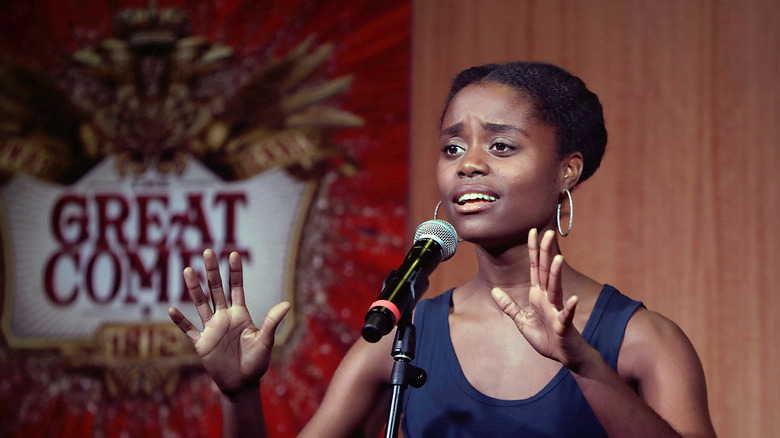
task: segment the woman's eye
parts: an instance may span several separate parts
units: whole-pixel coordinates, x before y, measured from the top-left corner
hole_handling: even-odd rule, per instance
[[[462,151],[462,148],[459,146],[451,144],[447,144],[442,147],[442,152],[446,155],[456,155]]]
[[[490,147],[495,151],[501,153],[505,153],[511,151],[513,148],[509,145],[505,143],[500,142],[496,142]]]

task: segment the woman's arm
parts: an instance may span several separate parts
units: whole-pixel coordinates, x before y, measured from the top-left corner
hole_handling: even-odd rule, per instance
[[[635,392],[624,380],[610,368],[594,348],[585,354],[587,358],[570,370],[597,417],[610,436],[619,437],[714,437],[715,433],[709,415],[704,377],[700,362],[692,346],[681,330],[669,320],[647,310],[639,309],[629,322],[619,357],[618,369],[620,374],[636,382],[639,393]]]
[[[275,331],[290,308],[289,302],[280,303],[270,309],[259,329],[255,325],[245,305],[242,264],[238,252],[229,255],[229,282],[232,305],[228,305],[216,255],[212,250],[206,249],[203,258],[211,300],[210,305],[195,272],[190,266],[185,269],[183,275],[189,293],[202,324],[203,330],[198,330],[176,307],[171,307],[168,313],[172,320],[192,342],[207,372],[215,382],[222,393],[223,421],[223,436],[266,436],[259,394],[259,380],[265,373],[269,366]]]
[[[709,413],[704,373],[699,359],[693,346],[680,328],[670,320],[657,313],[639,308],[628,322],[618,360],[618,373],[636,384],[638,393],[630,391],[677,432],[675,436],[698,437],[714,437],[715,433]],[[610,394],[620,385],[605,385],[615,377],[625,383],[625,378],[618,377],[602,360],[594,360],[573,375],[583,390],[591,391],[590,397],[586,396],[594,411],[609,414],[599,420],[605,425],[616,420],[609,430],[619,431],[628,424],[631,428],[644,426],[639,422],[642,417],[625,411],[628,421],[621,421],[618,412],[625,407],[615,406],[621,398]]]
[[[361,338],[350,349],[335,372],[320,406],[299,436],[304,437],[326,437],[378,436],[386,422],[389,411],[389,403],[391,392],[389,384],[393,365],[391,350],[395,335],[393,331],[374,344],[369,343]]]
[[[207,371],[220,389],[223,414],[223,437],[267,436],[259,387],[261,378],[268,369],[276,329],[290,308],[289,303],[279,303],[269,311],[259,329],[255,325],[245,305],[241,258],[236,252],[229,256],[229,282],[232,305],[228,305],[223,288],[217,258],[213,251],[207,249],[203,255],[205,268],[212,301],[210,306],[193,268],[186,268],[184,272],[185,283],[203,325],[203,331],[198,330],[175,306],[169,309],[170,318],[191,340]],[[388,386],[393,363],[391,352],[393,337],[392,332],[374,345],[359,339],[347,354],[335,373],[321,406],[300,436],[352,437],[369,425],[374,436],[379,432],[383,422],[380,411],[385,410],[382,394]]]
[[[370,344],[360,339],[353,345],[337,369],[326,392],[324,399],[312,418],[301,432],[298,437],[377,437],[388,419],[390,393],[388,383],[392,367],[392,358],[390,353],[393,337],[391,333],[376,344]],[[223,393],[221,397],[223,416],[223,437],[265,437],[266,429],[261,400],[260,391],[255,387],[229,396]]]
[[[540,354],[560,362],[569,369],[603,427],[611,437],[654,437],[677,436],[706,437],[715,436],[708,410],[703,372],[698,358],[691,344],[679,328],[658,314],[644,310],[638,310],[629,321],[619,357],[618,371],[638,385],[638,394],[616,373],[608,366],[599,353],[587,343],[572,323],[579,298],[572,296],[564,304],[561,286],[562,256],[551,254],[554,232],[548,232],[539,244],[534,229],[529,235],[529,252],[531,259],[531,287],[529,293],[530,305],[523,309],[504,292],[497,288],[493,290],[493,297],[497,304],[513,321],[525,338]]]

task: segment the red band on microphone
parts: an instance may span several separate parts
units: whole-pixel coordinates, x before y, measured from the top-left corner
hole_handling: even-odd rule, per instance
[[[373,303],[370,308],[380,306],[385,307],[391,311],[395,317],[397,323],[400,319],[400,312],[396,305],[390,301],[386,300],[378,300]]]

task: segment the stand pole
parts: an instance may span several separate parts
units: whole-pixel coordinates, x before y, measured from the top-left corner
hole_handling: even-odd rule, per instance
[[[397,438],[400,425],[400,420],[402,409],[402,400],[403,394],[408,385],[418,388],[424,384],[427,376],[424,370],[409,363],[415,357],[416,343],[416,331],[408,312],[397,324],[396,336],[391,354],[395,360],[391,376],[391,383],[393,390],[385,438]]]

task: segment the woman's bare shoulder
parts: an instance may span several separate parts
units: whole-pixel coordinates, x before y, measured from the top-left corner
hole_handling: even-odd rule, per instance
[[[715,436],[709,415],[705,377],[702,365],[693,345],[681,328],[673,321],[660,313],[641,308],[635,312],[628,324],[618,359],[618,373],[633,384],[641,398],[663,418],[681,430],[694,431],[700,436]]]
[[[701,364],[692,343],[682,329],[673,321],[660,313],[640,307],[630,319],[626,328],[619,356],[618,368],[621,375],[636,380],[640,380],[658,372],[667,373],[676,369],[680,375],[699,374],[701,370]]]

